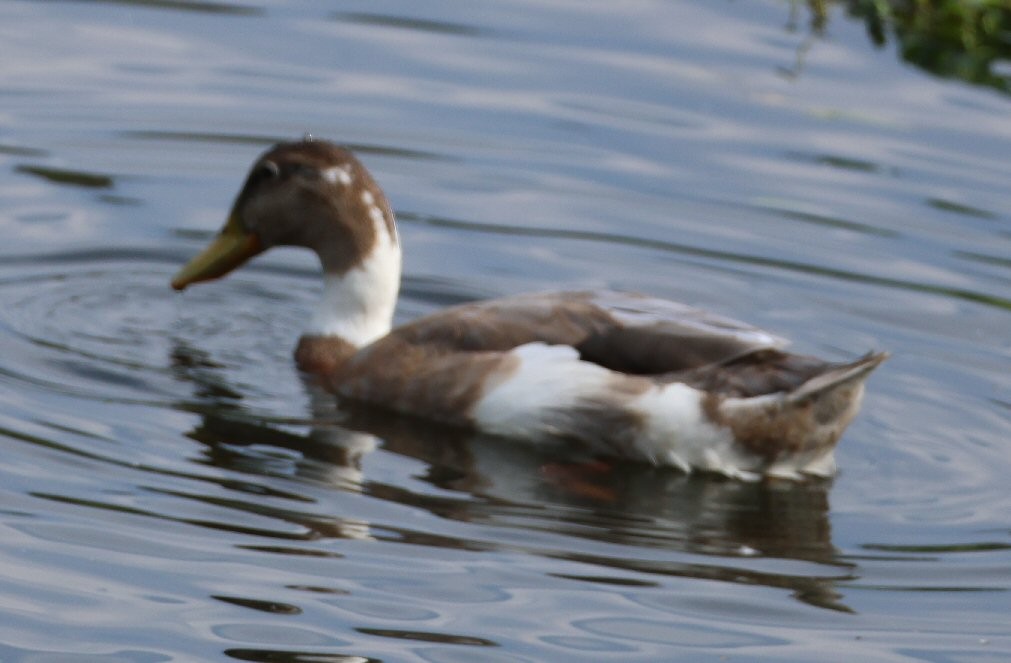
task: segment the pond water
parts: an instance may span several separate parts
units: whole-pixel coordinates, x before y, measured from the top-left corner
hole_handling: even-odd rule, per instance
[[[997,90],[935,76],[902,61],[895,46],[874,47],[862,23],[832,4],[823,34],[810,29],[805,5],[777,0],[409,2],[111,0],[86,2],[0,1],[0,661],[586,661],[590,660],[995,661],[1011,658],[1011,97]],[[574,467],[517,446],[466,439],[410,421],[343,422],[331,399],[303,383],[289,355],[320,284],[310,256],[279,250],[225,280],[178,295],[167,287],[172,273],[218,229],[253,157],[273,142],[307,133],[353,145],[384,187],[397,211],[406,255],[399,321],[460,301],[543,289],[601,287],[634,290],[697,304],[792,337],[798,350],[840,359],[883,348],[894,355],[871,379],[865,407],[838,447],[839,476],[832,481],[741,483],[634,465]]]

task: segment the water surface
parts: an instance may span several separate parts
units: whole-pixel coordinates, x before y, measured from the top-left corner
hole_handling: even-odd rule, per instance
[[[811,31],[803,5],[772,0],[609,3],[516,0],[478,5],[447,2],[0,2],[0,466],[0,660],[498,661],[677,660],[991,661],[1011,658],[1011,497],[1011,192],[1011,99],[998,90],[931,75],[870,42],[861,22],[833,8],[821,34]],[[838,448],[840,475],[831,482],[743,484],[639,466],[571,466],[535,452],[406,421],[350,418],[298,377],[289,354],[318,291],[316,265],[300,252],[277,251],[223,281],[177,295],[167,280],[218,228],[251,160],[271,143],[308,132],[353,145],[387,192],[398,215],[406,256],[400,321],[458,302],[539,289],[601,287],[635,290],[698,304],[792,337],[798,350],[840,359],[883,348],[894,356],[871,380],[865,408]]]

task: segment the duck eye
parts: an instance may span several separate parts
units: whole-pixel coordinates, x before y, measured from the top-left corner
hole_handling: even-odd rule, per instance
[[[274,179],[278,178],[280,174],[280,170],[277,164],[272,161],[267,160],[260,163],[257,167],[255,173],[258,178],[267,179]]]

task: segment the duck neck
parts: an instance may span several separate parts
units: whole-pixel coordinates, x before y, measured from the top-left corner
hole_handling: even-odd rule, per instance
[[[401,267],[399,246],[392,241],[380,246],[376,246],[369,256],[354,267],[342,273],[325,271],[322,297],[314,312],[304,336],[340,339],[354,348],[360,348],[388,334],[391,328],[399,287]]]

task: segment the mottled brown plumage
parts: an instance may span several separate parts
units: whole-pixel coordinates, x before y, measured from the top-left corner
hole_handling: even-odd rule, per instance
[[[342,397],[498,435],[573,441],[595,452],[745,477],[763,473],[796,476],[798,472],[831,473],[833,446],[858,409],[866,376],[886,357],[882,352],[844,365],[783,351],[786,342],[754,327],[679,304],[640,295],[595,291],[523,295],[453,307],[390,330],[400,271],[400,248],[392,211],[378,184],[350,152],[324,141],[308,140],[275,146],[257,159],[218,238],[175,277],[174,288],[221,276],[261,251],[280,245],[303,246],[318,254],[326,277],[323,302],[295,351],[296,363]]]
[[[732,380],[726,382],[716,375],[719,371],[707,371],[716,382],[714,389],[707,389],[702,408],[711,420],[732,430],[736,441],[744,448],[771,463],[791,455],[810,454],[833,447],[858,411],[863,392],[863,383],[869,373],[888,357],[883,353],[869,355],[857,361],[843,364],[829,364],[810,357],[803,357],[808,366],[796,373],[780,371],[763,371],[753,364],[740,373],[732,368],[727,371]],[[767,390],[757,394],[741,393],[737,398],[751,398],[751,408],[727,407],[739,377],[752,380],[748,387]],[[788,363],[793,357],[787,354],[779,360]],[[768,398],[776,394],[783,394],[784,398]]]

